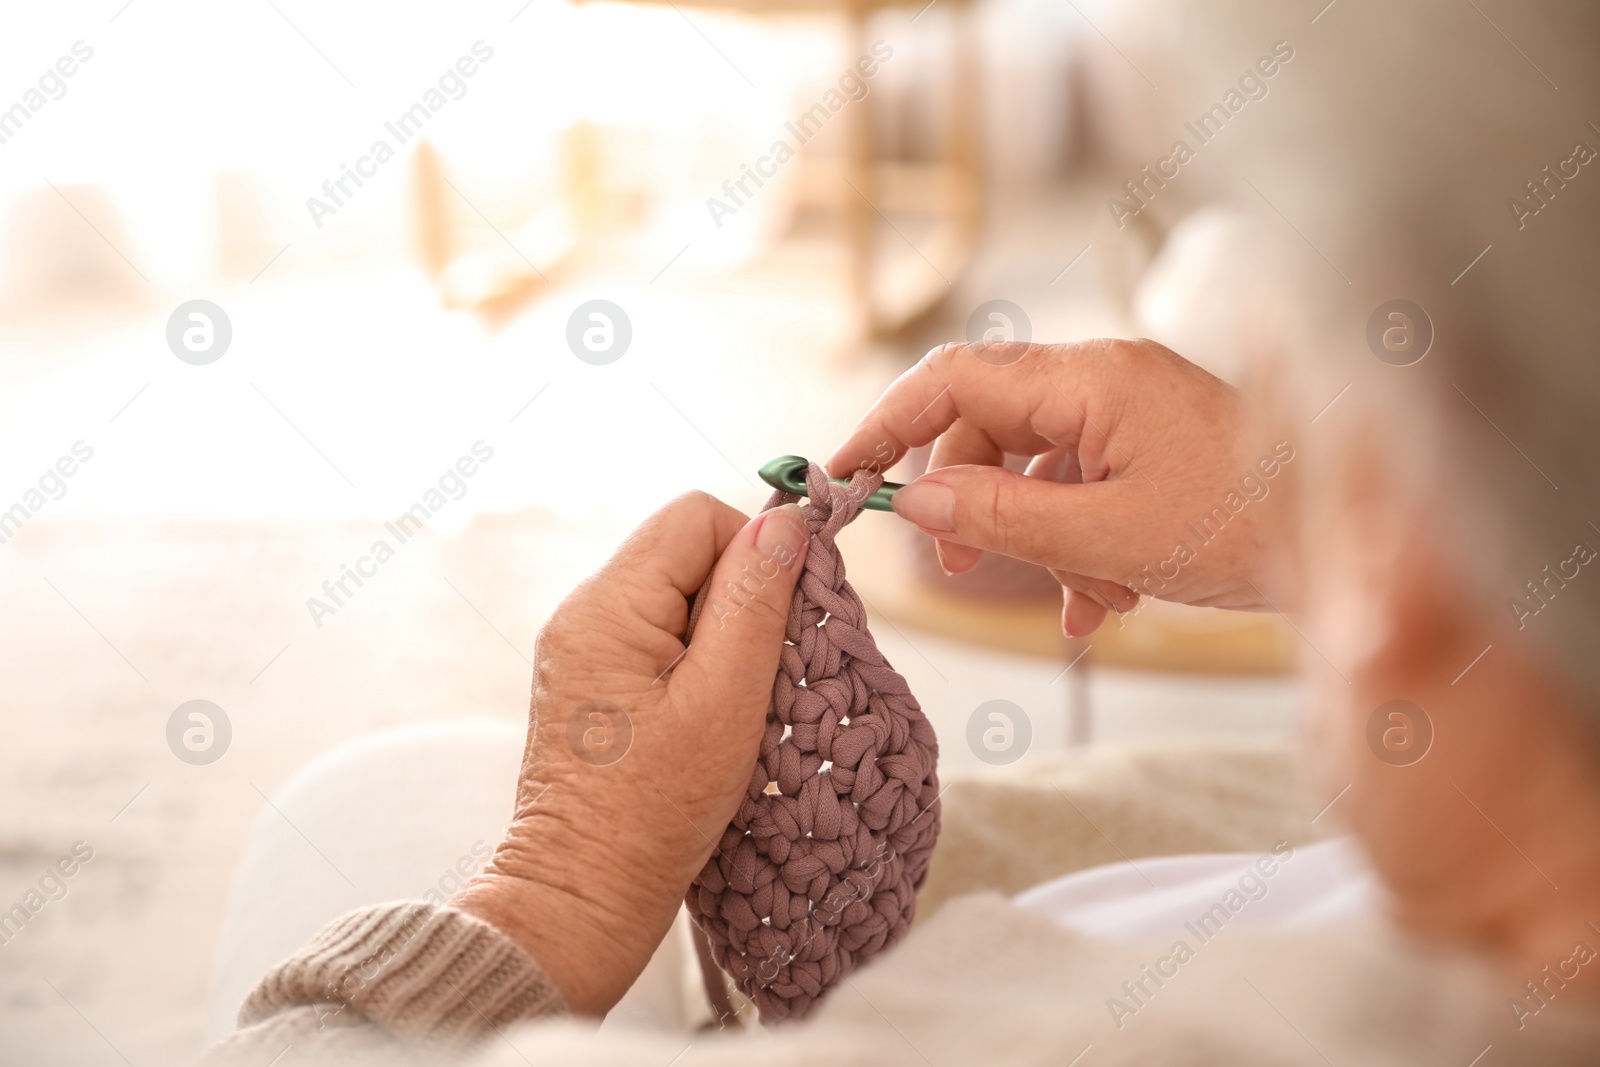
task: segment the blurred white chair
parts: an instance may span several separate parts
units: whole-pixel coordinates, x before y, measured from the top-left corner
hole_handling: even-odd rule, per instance
[[[482,721],[407,727],[346,744],[315,759],[267,797],[240,859],[225,913],[204,1014],[204,1032],[207,1045],[234,1030],[239,1006],[265,971],[300,948],[327,922],[356,907],[402,899],[420,900],[432,889],[447,899],[493,852],[510,816],[526,733],[520,725]],[[687,920],[681,911],[679,920],[635,986],[612,1011],[603,1025],[685,1029],[694,1021]]]

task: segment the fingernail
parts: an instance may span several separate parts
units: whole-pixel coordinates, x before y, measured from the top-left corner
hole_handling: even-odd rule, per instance
[[[797,503],[783,505],[764,514],[756,533],[755,546],[766,555],[777,558],[782,550],[787,550],[791,559],[809,539],[809,532],[805,525],[802,507]],[[788,565],[790,558],[778,559],[779,565]]]
[[[918,480],[897,491],[893,498],[893,509],[904,518],[925,529],[946,532],[954,532],[955,491],[949,486],[936,481]]]

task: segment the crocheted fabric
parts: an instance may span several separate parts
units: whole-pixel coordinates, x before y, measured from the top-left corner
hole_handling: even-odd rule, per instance
[[[896,944],[910,924],[940,826],[936,736],[903,678],[889,665],[868,631],[864,604],[848,583],[835,537],[884,479],[860,470],[849,485],[833,484],[814,463],[806,475],[810,501],[803,511],[812,539],[789,613],[786,636],[759,753],[746,796],[712,856],[686,895],[689,912],[709,944],[710,954],[758,1007],[763,1022],[805,1015],[830,986],[848,976],[863,960]],[[766,504],[768,509],[800,499],[780,490]],[[695,616],[708,598],[702,594],[695,603]],[[714,1007],[721,977],[711,984]]]

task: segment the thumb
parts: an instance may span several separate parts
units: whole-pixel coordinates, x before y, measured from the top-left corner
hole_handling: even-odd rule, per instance
[[[759,514],[733,537],[714,568],[712,580],[682,664],[673,674],[670,685],[689,683],[701,701],[716,707],[736,710],[753,707],[764,711],[771,695],[797,578],[802,570],[810,536],[799,504],[789,504]]]
[[[1024,475],[1001,467],[985,465],[961,465],[936,469],[895,492],[892,503],[897,514],[939,539],[994,552],[1050,568],[1121,581],[1136,567],[1141,547],[1149,535],[1148,504],[1136,486],[1124,480],[1083,483],[1065,483]]]

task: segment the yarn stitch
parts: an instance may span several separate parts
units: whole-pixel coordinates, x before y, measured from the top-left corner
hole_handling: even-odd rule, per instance
[[[848,582],[835,538],[884,478],[859,470],[848,485],[833,484],[815,462],[807,470],[809,548],[791,606],[759,756],[741,806],[686,896],[687,909],[708,943],[711,957],[758,1007],[763,1023],[805,1016],[829,987],[848,976],[863,960],[898,943],[911,922],[940,826],[937,738],[902,676],[892,668],[869,633],[864,605]],[[797,501],[799,497],[778,490],[765,509]],[[704,589],[694,605],[689,632],[708,598]]]

